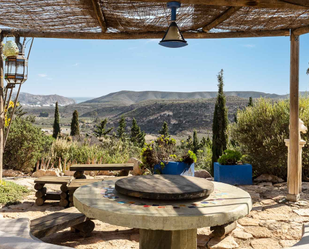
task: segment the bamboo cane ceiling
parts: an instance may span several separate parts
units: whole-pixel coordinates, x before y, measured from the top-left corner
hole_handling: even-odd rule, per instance
[[[146,39],[148,33],[150,38],[158,36],[168,28],[170,17],[170,11],[166,6],[166,2],[159,0],[152,2],[148,0],[54,0],[0,0],[0,25],[15,29],[19,31],[27,31],[31,33],[61,33],[110,34],[110,36],[120,34],[144,34]],[[193,35],[211,33],[224,33],[272,31],[286,31],[293,29],[309,27],[309,0],[271,0],[267,1],[263,0],[250,1],[246,0],[184,0],[181,7],[177,12],[177,24],[184,33]]]

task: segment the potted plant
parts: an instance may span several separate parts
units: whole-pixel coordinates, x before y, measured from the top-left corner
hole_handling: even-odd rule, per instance
[[[142,155],[142,163],[141,167],[144,174],[164,174],[181,175],[194,176],[194,164],[196,161],[196,157],[195,153],[190,150],[186,151],[180,150],[176,145],[176,140],[172,138],[162,135],[156,140],[146,145],[142,150],[141,157]]]
[[[241,162],[242,156],[240,152],[232,150],[225,150],[222,156],[217,160],[219,161],[214,163],[214,181],[222,182],[234,185],[252,185],[252,165],[248,164],[244,164]]]

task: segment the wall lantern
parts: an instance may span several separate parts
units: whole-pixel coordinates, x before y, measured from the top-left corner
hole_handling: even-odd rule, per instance
[[[174,1],[172,1],[167,3],[167,7],[171,9],[171,23],[168,29],[163,38],[160,42],[159,44],[166,47],[171,48],[176,48],[183,47],[188,45],[186,40],[185,40],[178,27],[175,21],[176,21],[176,10],[181,6],[180,2]]]
[[[8,83],[7,87],[12,87],[14,88],[16,84],[22,84],[27,80],[28,74],[28,61],[26,57],[25,58],[24,46],[20,43],[19,38],[19,36],[16,40],[16,43],[18,47],[19,51],[18,55],[6,57],[5,62],[5,79]]]

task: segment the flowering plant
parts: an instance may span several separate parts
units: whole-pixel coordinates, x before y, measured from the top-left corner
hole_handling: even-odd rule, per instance
[[[146,143],[145,147],[142,150],[141,155],[142,161],[141,168],[145,174],[154,174],[154,165],[160,164],[162,170],[167,163],[171,161],[182,162],[189,164],[195,163],[197,159],[194,152],[190,150],[185,150],[180,148],[176,146],[176,140],[166,136],[162,135],[150,143]]]

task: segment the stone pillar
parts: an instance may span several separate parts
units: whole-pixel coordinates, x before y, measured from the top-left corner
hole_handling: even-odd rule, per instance
[[[140,235],[139,248],[142,249],[193,249],[197,248],[197,229],[183,230],[168,231],[158,230],[152,230],[140,229]]]

